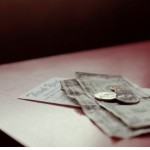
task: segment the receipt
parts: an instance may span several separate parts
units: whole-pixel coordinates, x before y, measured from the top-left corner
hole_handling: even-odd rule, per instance
[[[60,81],[65,79],[63,78],[52,78],[45,82],[32,89],[23,95],[19,97],[19,99],[24,100],[31,100],[36,101],[49,103],[56,104],[71,106],[80,107],[76,100],[72,98],[67,97],[64,91],[62,89],[61,91],[61,86]]]

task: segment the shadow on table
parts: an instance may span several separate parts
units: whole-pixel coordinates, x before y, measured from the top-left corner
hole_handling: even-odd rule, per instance
[[[24,146],[13,139],[6,134],[4,132],[0,131],[0,147],[24,147]]]

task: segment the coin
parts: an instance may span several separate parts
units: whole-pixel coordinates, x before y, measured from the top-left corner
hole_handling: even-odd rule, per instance
[[[110,101],[116,98],[116,93],[114,92],[100,92],[95,94],[95,99],[99,100],[103,100]]]
[[[114,92],[123,91],[121,90],[126,90],[127,88],[123,86],[119,85],[113,85],[112,87],[111,85],[111,90]]]
[[[123,90],[121,91],[117,91],[116,94],[116,100],[123,103],[128,104],[134,104],[139,102],[141,100],[131,91],[127,90]]]

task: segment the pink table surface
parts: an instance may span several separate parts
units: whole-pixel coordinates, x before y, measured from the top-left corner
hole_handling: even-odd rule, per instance
[[[119,140],[111,138],[106,135],[95,126],[82,112],[80,108],[68,107],[27,101],[16,99],[21,95],[41,83],[53,77],[65,77],[74,78],[74,71],[90,72],[104,74],[120,74],[127,77],[127,78],[143,87],[150,87],[150,41],[142,42],[124,45],[106,48],[96,49],[87,51],[48,57],[44,58],[25,61],[1,65],[0,68],[0,129],[21,143],[26,146],[150,146],[150,134],[128,139]]]

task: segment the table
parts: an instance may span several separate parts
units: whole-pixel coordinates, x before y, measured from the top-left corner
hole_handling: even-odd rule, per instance
[[[93,124],[83,113],[80,108],[68,107],[27,101],[18,99],[16,98],[28,91],[39,84],[53,77],[65,77],[74,78],[74,72],[77,71],[107,74],[119,74],[125,76],[142,87],[150,87],[150,79],[149,81],[150,73],[150,40],[141,42],[105,48],[91,50],[74,53],[60,55],[18,62],[0,65],[0,129],[7,134],[25,146],[63,146],[94,146],[150,146],[150,134],[145,135],[129,139],[120,140],[108,137]]]

